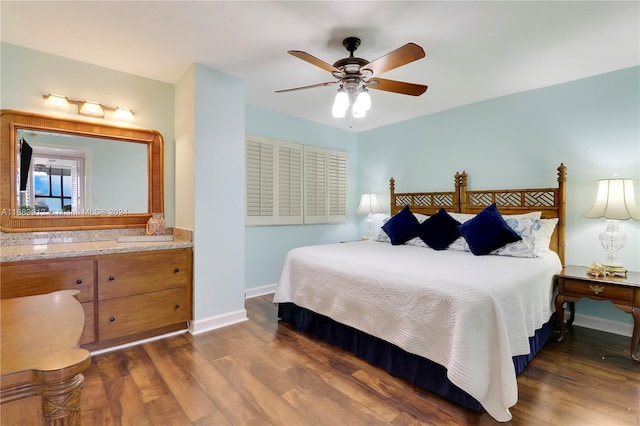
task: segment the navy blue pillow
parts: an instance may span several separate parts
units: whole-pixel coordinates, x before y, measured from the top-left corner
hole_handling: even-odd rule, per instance
[[[420,224],[418,235],[428,246],[436,250],[444,250],[461,235],[458,229],[460,223],[448,214],[445,209],[441,209]]]
[[[478,215],[457,227],[469,245],[471,252],[475,255],[485,255],[509,243],[515,242],[522,239],[513,229],[508,226],[502,217],[494,203],[481,211]]]
[[[401,245],[414,238],[418,235],[418,231],[419,223],[417,219],[410,210],[409,206],[405,206],[402,210],[390,218],[382,227],[389,237],[392,245]]]

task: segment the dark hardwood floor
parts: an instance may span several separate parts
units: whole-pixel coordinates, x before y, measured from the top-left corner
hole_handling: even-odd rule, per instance
[[[350,354],[292,330],[289,326],[277,322],[275,306],[269,295],[247,300],[246,305],[250,321],[195,336],[185,334],[94,356],[91,365],[85,372],[85,385],[82,398],[82,425],[419,425],[437,425],[498,424],[489,415],[467,410],[393,377]],[[634,364],[629,357],[629,338],[575,327],[561,343],[549,342],[518,379],[520,401],[511,409],[514,425],[640,425],[640,364]],[[602,359],[602,354],[616,355]]]

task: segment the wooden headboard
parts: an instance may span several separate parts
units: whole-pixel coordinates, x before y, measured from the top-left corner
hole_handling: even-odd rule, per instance
[[[558,218],[558,223],[551,240],[550,248],[557,253],[563,265],[565,256],[566,196],[566,167],[562,163],[557,169],[558,187],[521,189],[477,190],[468,190],[467,185],[468,175],[464,172],[454,174],[454,191],[399,193],[395,191],[395,180],[390,178],[390,210],[392,215],[401,210],[404,206],[408,205],[413,213],[432,215],[442,208],[451,212],[476,214],[494,202],[503,214],[520,214],[541,211],[543,219]]]
[[[393,177],[390,178],[390,202],[391,206],[390,211],[392,215],[400,211],[404,206],[409,205],[412,212],[428,215],[432,215],[442,208],[451,212],[460,212],[461,197],[461,187],[466,185],[467,175],[464,171],[463,173],[456,173],[454,177],[454,191],[426,192],[404,193],[399,193],[395,192],[395,182]]]

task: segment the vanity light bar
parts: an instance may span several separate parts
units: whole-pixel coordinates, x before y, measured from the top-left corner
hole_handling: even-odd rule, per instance
[[[68,99],[66,96],[50,93],[42,96],[45,101],[45,105],[54,108],[64,110],[70,110],[70,104],[76,105],[78,114],[94,117],[103,118],[105,117],[105,111],[111,111],[115,120],[131,122],[134,121],[134,112],[129,109],[118,107],[117,108],[106,106],[94,101],[81,101]]]

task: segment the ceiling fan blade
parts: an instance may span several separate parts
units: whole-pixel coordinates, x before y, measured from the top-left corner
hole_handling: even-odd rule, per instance
[[[378,75],[401,66],[425,57],[426,56],[424,51],[421,47],[414,43],[407,43],[407,44],[363,66],[361,70],[369,70],[373,72],[373,75]]]
[[[378,78],[374,78],[367,81],[366,86],[367,88],[372,89],[385,91],[415,96],[419,96],[427,91],[428,86],[417,84]]]
[[[294,91],[308,89],[312,88],[321,87],[332,85],[338,83],[335,81],[331,81],[329,82],[325,82],[311,85],[294,88],[288,89],[278,90],[274,92],[276,93],[280,93]]]
[[[314,65],[332,73],[336,72],[338,73],[342,73],[342,71],[332,65],[321,60],[305,52],[295,50],[291,50],[287,52],[296,57]]]

